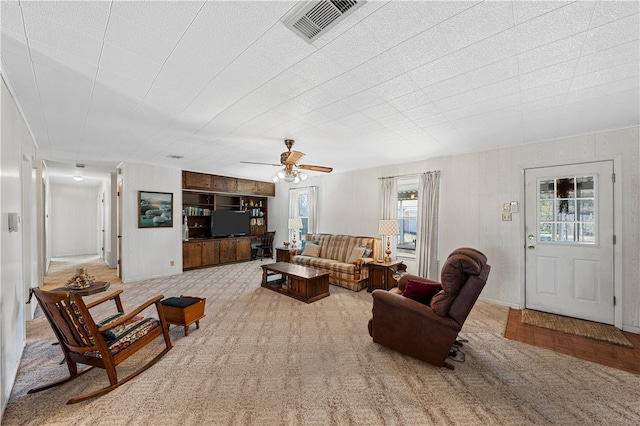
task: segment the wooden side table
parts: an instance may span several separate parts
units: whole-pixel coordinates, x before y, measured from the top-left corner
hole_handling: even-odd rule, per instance
[[[290,257],[296,254],[297,254],[298,249],[293,249],[285,247],[277,247],[275,248],[276,252],[276,262],[288,262],[290,261]]]
[[[49,291],[63,292],[67,292],[75,294],[81,296],[85,296],[94,294],[106,291],[110,286],[110,282],[104,282],[94,281],[88,286],[90,287],[82,288],[63,287],[55,288]]]
[[[394,277],[398,271],[406,271],[406,265],[401,261],[394,261],[389,263],[379,262],[371,262],[366,265],[369,269],[367,292],[371,292],[376,289],[383,289],[388,291],[392,288],[397,286],[397,281]]]
[[[196,324],[196,329],[199,329],[199,320],[205,316],[205,310],[206,298],[202,298],[198,297],[181,295],[180,297],[171,297],[161,301],[165,318],[168,323],[184,327],[184,336],[188,336],[189,332],[189,326],[194,323]]]

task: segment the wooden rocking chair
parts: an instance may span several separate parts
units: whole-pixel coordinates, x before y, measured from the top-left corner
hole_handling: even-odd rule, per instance
[[[149,300],[128,314],[124,313],[120,298],[121,290],[86,305],[81,297],[72,293],[34,289],[34,293],[49,322],[59,342],[71,377],[29,390],[29,394],[49,389],[68,382],[78,377],[94,367],[105,368],[111,385],[82,396],[69,399],[67,405],[87,400],[107,393],[130,380],[153,365],[172,348],[168,328],[161,305],[162,295]],[[117,375],[116,366],[162,334],[164,336],[165,348],[149,362],[119,381]],[[96,325],[88,310],[109,300],[114,300],[118,312]],[[159,319],[139,315],[143,310],[155,304]],[[78,363],[90,366],[78,373]]]

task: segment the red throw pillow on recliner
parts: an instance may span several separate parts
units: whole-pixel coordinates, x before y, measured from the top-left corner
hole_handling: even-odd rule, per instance
[[[442,290],[442,287],[440,283],[433,281],[428,281],[428,282],[408,280],[404,291],[402,294],[403,296],[427,305],[429,305],[433,296]]]

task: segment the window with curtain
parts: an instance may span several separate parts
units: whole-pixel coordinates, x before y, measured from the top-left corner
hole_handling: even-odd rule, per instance
[[[302,219],[303,227],[300,231],[300,240],[303,240],[305,235],[308,233],[317,233],[315,225],[317,212],[316,214],[317,187],[311,187],[290,189],[289,210],[289,217],[294,218],[298,217]]]
[[[416,249],[416,243],[418,236],[418,224],[417,220],[418,210],[418,177],[406,179],[398,179],[397,184],[397,218],[400,232],[397,238],[396,250],[399,253],[415,255]]]

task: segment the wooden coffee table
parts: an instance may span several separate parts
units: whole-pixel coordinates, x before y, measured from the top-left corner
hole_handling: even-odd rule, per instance
[[[261,266],[263,270],[262,287],[269,289],[307,303],[310,303],[330,295],[329,290],[329,273],[316,269],[286,262],[278,262]],[[285,282],[288,284],[284,289],[282,285]],[[269,279],[275,277],[275,279]]]

